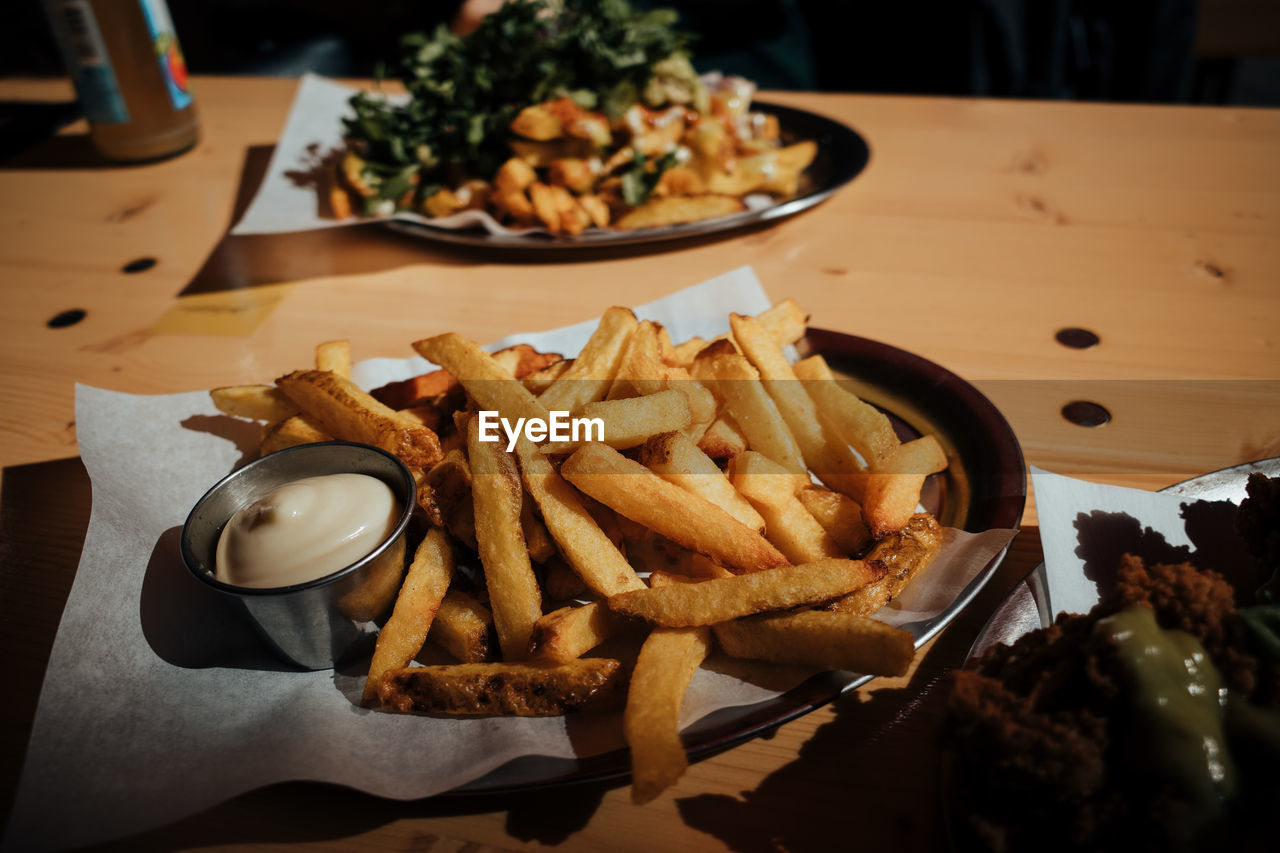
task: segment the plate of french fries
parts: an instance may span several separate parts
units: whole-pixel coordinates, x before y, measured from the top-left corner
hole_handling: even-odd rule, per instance
[[[422,527],[394,607],[381,623],[359,703],[378,712],[440,718],[615,713],[629,749],[574,761],[528,756],[463,789],[490,790],[631,772],[634,801],[650,801],[678,779],[690,760],[804,713],[877,676],[906,675],[918,648],[955,617],[997,567],[1003,549],[934,616],[892,625],[882,614],[919,589],[950,528],[973,532],[1017,528],[1026,494],[1021,450],[1001,414],[969,383],[920,357],[874,341],[813,328],[803,308],[787,298],[755,316],[730,314],[730,332],[716,339],[671,340],[665,328],[617,306],[604,312],[583,348],[571,358],[520,344],[492,352],[453,332],[411,342],[435,369],[367,392],[351,380],[351,348],[345,340],[321,343],[311,364],[267,384],[216,388],[211,398],[221,412],[262,423],[260,453],[332,439],[369,443],[398,455],[415,474]],[[718,711],[681,731],[680,706],[695,671],[718,656],[742,663],[802,668],[813,675],[773,701]]]

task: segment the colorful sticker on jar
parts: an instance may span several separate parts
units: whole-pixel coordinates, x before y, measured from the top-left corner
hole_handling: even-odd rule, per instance
[[[128,123],[130,116],[119,87],[112,64],[92,9],[86,0],[62,0],[47,4],[46,8],[66,66],[71,76],[82,109],[90,122],[96,124],[111,124]]]
[[[193,98],[190,90],[186,65],[165,0],[140,0],[151,38],[154,51],[173,106],[177,110],[184,109],[192,103]]]

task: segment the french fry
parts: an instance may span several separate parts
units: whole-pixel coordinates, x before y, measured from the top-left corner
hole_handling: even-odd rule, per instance
[[[466,663],[476,663],[491,660],[493,656],[493,621],[491,611],[471,595],[455,587],[448,590],[441,602],[426,639],[443,648],[459,661]]]
[[[536,563],[544,563],[557,553],[555,543],[546,527],[538,516],[533,500],[521,500],[521,528],[530,559]]]
[[[729,656],[808,666],[823,669],[836,669],[875,675],[898,676],[907,673],[914,655],[914,642],[909,633],[869,618],[852,614],[821,611],[803,611],[795,613],[761,615],[718,624],[713,627],[716,641]]]
[[[315,417],[335,438],[372,444],[396,455],[409,465],[425,467],[436,463],[442,456],[439,440],[435,432],[413,422],[373,398],[348,379],[329,372],[312,370],[293,372],[277,380],[277,386],[305,412]]]
[[[758,532],[764,532],[765,520],[738,491],[708,455],[704,453],[684,433],[672,432],[650,438],[642,447],[638,459],[640,463],[661,477],[718,506],[744,525]]]
[[[352,363],[352,359],[350,341],[344,339],[324,342],[316,346],[315,359],[316,370],[329,371],[345,378],[350,378]]]
[[[505,418],[535,418],[547,422],[550,418],[547,408],[489,354],[473,342],[453,332],[413,342],[414,349],[425,358],[442,367],[461,382],[480,408],[497,411]]]
[[[765,521],[765,535],[790,561],[797,564],[812,562],[823,558],[848,556],[796,497],[796,475],[761,454],[749,451],[735,457],[731,465],[731,475],[734,488],[749,500]]]
[[[565,664],[547,665],[528,663],[472,663],[404,668],[385,673],[380,684],[379,695],[383,708],[403,713],[472,716],[551,716],[580,711],[609,709],[621,702],[625,688],[625,674],[619,661],[606,658],[581,658]]]
[[[531,633],[528,658],[533,662],[565,663],[578,658],[611,637],[624,625],[626,620],[611,611],[603,602],[595,601],[579,606],[566,606],[543,615],[536,622]]]
[[[652,199],[628,212],[614,222],[614,227],[620,230],[631,230],[679,224],[730,215],[746,209],[744,203],[737,197],[726,195],[703,195],[690,197],[672,196]]]
[[[758,322],[752,317],[730,314],[730,323],[737,343],[758,371],[766,390],[776,403],[799,447],[809,469],[831,488],[846,494],[860,488],[862,468],[847,444],[819,421],[816,407],[802,383],[798,381],[781,351]]]
[[[883,577],[861,589],[826,604],[824,609],[868,616],[898,596],[911,580],[934,558],[941,546],[943,532],[936,520],[926,512],[912,517],[902,530],[884,537],[868,553],[866,559],[884,567],[885,573]]]
[[[632,799],[636,804],[648,802],[674,783],[686,770],[687,756],[679,735],[680,711],[685,693],[694,673],[711,650],[710,630],[703,628],[671,629],[655,628],[642,646],[632,677],[623,718],[624,734],[631,751]]]
[[[216,388],[210,392],[211,400],[219,411],[233,416],[275,423],[298,413],[298,406],[277,387],[269,385],[241,385]]]
[[[727,347],[713,345],[697,358],[693,370],[694,376],[702,379],[723,398],[725,410],[743,435],[748,445],[783,466],[798,473],[807,471],[802,451],[776,402],[759,379],[759,374],[746,358]]]
[[[691,419],[688,401],[685,395],[674,389],[631,398],[583,404],[577,411],[576,418],[599,422],[599,433],[604,443],[617,449],[628,449],[642,444],[652,436],[684,429],[690,425]],[[567,453],[586,443],[586,436],[579,440],[549,442],[542,446],[542,452],[549,454]],[[595,436],[594,430],[586,430],[587,435]]]
[[[777,346],[782,347],[794,344],[806,334],[808,323],[808,316],[794,300],[786,298],[776,303],[768,309],[756,316],[757,320]]]
[[[418,547],[408,569],[390,617],[379,632],[364,688],[362,702],[367,705],[377,698],[379,681],[386,672],[405,667],[420,651],[452,578],[454,567],[452,550],[443,529],[432,527]]]
[[[747,445],[746,439],[731,417],[727,413],[721,415],[711,424],[696,445],[711,459],[722,462],[729,460],[746,449]]]
[[[800,490],[796,495],[803,505],[847,555],[852,556],[859,554],[871,540],[870,533],[863,520],[861,508],[857,502],[842,494],[814,485]]]
[[[453,518],[461,512],[471,517],[474,511],[471,499],[472,482],[470,467],[463,449],[455,449],[448,452],[440,462],[425,471],[422,481],[418,484],[417,501],[433,525],[454,528]],[[459,536],[471,547],[475,547],[474,535],[469,539]],[[474,532],[474,520],[470,528]]]
[[[712,557],[724,565],[749,572],[786,565],[787,559],[759,533],[743,524],[718,506],[667,481],[606,445],[590,444],[579,449],[561,465],[560,475],[588,495],[628,518],[685,547]]]
[[[264,456],[275,451],[302,444],[316,443],[334,440],[317,418],[304,414],[295,414],[265,428],[259,447],[260,454]]]
[[[574,359],[564,359],[533,372],[522,378],[522,383],[531,393],[538,395],[546,391],[557,380],[572,367]]]
[[[806,564],[704,581],[696,584],[634,590],[612,596],[608,600],[609,607],[615,611],[667,627],[685,627],[714,624],[761,612],[783,609],[830,600],[866,585],[882,576],[883,568],[869,562],[837,559],[825,559]]]
[[[565,558],[591,589],[599,595],[608,596],[617,592],[644,587],[643,583],[618,549],[583,506],[574,489],[554,470],[549,461],[532,443],[522,439],[516,446],[525,488],[537,503],[544,522]]]
[[[476,542],[483,567],[493,618],[504,660],[516,661],[528,654],[529,638],[535,622],[542,614],[540,590],[525,545],[521,521],[522,485],[515,461],[495,443],[479,441],[478,419],[472,417],[468,429],[468,447],[471,472]]]
[[[584,404],[604,399],[612,382],[627,343],[637,324],[634,314],[627,308],[612,307],[602,315],[596,328],[572,363],[538,399],[547,410],[575,411]]]
[[[877,538],[902,529],[909,521],[919,505],[921,490],[928,475],[944,470],[948,463],[944,451],[933,436],[925,436],[899,446],[866,480],[863,501],[863,514],[871,531]]]
[[[851,445],[873,470],[893,455],[900,443],[887,416],[846,389],[837,384],[836,378],[821,355],[815,355],[796,363],[793,367],[796,376],[802,380],[821,413],[832,425],[841,438]]]

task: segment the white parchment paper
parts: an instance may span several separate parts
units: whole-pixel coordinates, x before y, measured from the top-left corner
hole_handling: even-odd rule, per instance
[[[1198,497],[1189,497],[1176,490],[1159,492],[1095,483],[1055,474],[1032,466],[1031,471],[1045,563],[1049,613],[1086,613],[1104,596],[1124,552],[1143,557],[1147,562],[1178,563],[1190,560],[1201,568],[1218,570],[1230,579],[1240,568],[1256,565],[1234,529],[1235,509],[1245,496],[1244,487],[1250,465],[1238,470],[1240,475]]]
[[[92,513],[82,557],[54,645],[4,846],[16,849],[61,848],[134,834],[185,816],[252,789],[287,780],[321,780],[400,800],[425,797],[462,785],[521,755],[583,757],[623,746],[617,714],[540,719],[437,719],[372,712],[357,705],[364,674],[360,667],[322,672],[295,672],[277,662],[219,597],[189,576],[178,555],[178,536],[187,513],[210,485],[254,456],[258,427],[217,414],[206,391],[143,397],[78,385],[76,411],[80,451],[93,483]],[[664,323],[676,341],[692,335],[711,337],[726,332],[728,312],[757,313],[771,304],[753,273],[743,268],[637,309],[638,315]],[[938,614],[1007,545],[1013,530],[973,535],[951,531],[940,556],[881,617],[901,625]],[[698,671],[684,703],[685,725],[719,709],[765,701],[801,682],[809,672],[786,669],[766,685],[706,668]],[[419,359],[362,362],[354,374],[366,386],[417,374],[426,364]],[[553,332],[511,336],[567,355],[578,352],[595,320]]]

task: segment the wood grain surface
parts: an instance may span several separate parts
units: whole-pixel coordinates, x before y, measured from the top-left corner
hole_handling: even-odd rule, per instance
[[[76,382],[145,395],[266,381],[308,363],[319,340],[349,337],[356,358],[410,355],[410,341],[451,330],[479,341],[581,321],[615,304],[639,304],[742,265],[752,266],[772,298],[793,297],[811,313],[814,325],[869,337],[918,353],[976,383],[1009,417],[1030,463],[1098,480],[1154,489],[1215,468],[1280,454],[1280,111],[809,94],[769,94],[770,100],[826,114],[856,128],[872,146],[868,170],[828,202],[781,224],[694,243],[549,261],[445,248],[368,225],[294,236],[228,237],[226,233],[255,186],[287,113],[296,82],[282,79],[195,78],[204,139],[188,154],[153,165],[118,167],[99,162],[78,125],[0,165],[0,438],[0,598],[3,659],[11,690],[4,711],[0,795],[8,812],[52,639],[78,561],[90,507],[89,480],[77,455],[73,405]],[[135,850],[196,847],[397,850],[828,850],[835,844],[926,851],[946,844],[936,740],[947,679],[998,602],[1041,557],[1033,502],[1010,555],[975,603],[921,654],[908,677],[882,680],[759,738],[693,764],[677,786],[645,807],[631,805],[625,780],[522,794],[393,802],[330,786],[293,783],[256,791],[167,827],[107,847]],[[71,90],[61,81],[4,80],[0,100],[67,101]],[[1073,400],[1095,401],[1111,411],[1111,423],[1091,430],[1066,422],[1060,409]],[[1072,350],[1054,338],[1069,326],[1097,333],[1097,346]],[[50,322],[73,309],[84,319],[63,327]],[[138,259],[155,259],[144,272],[123,271]]]

